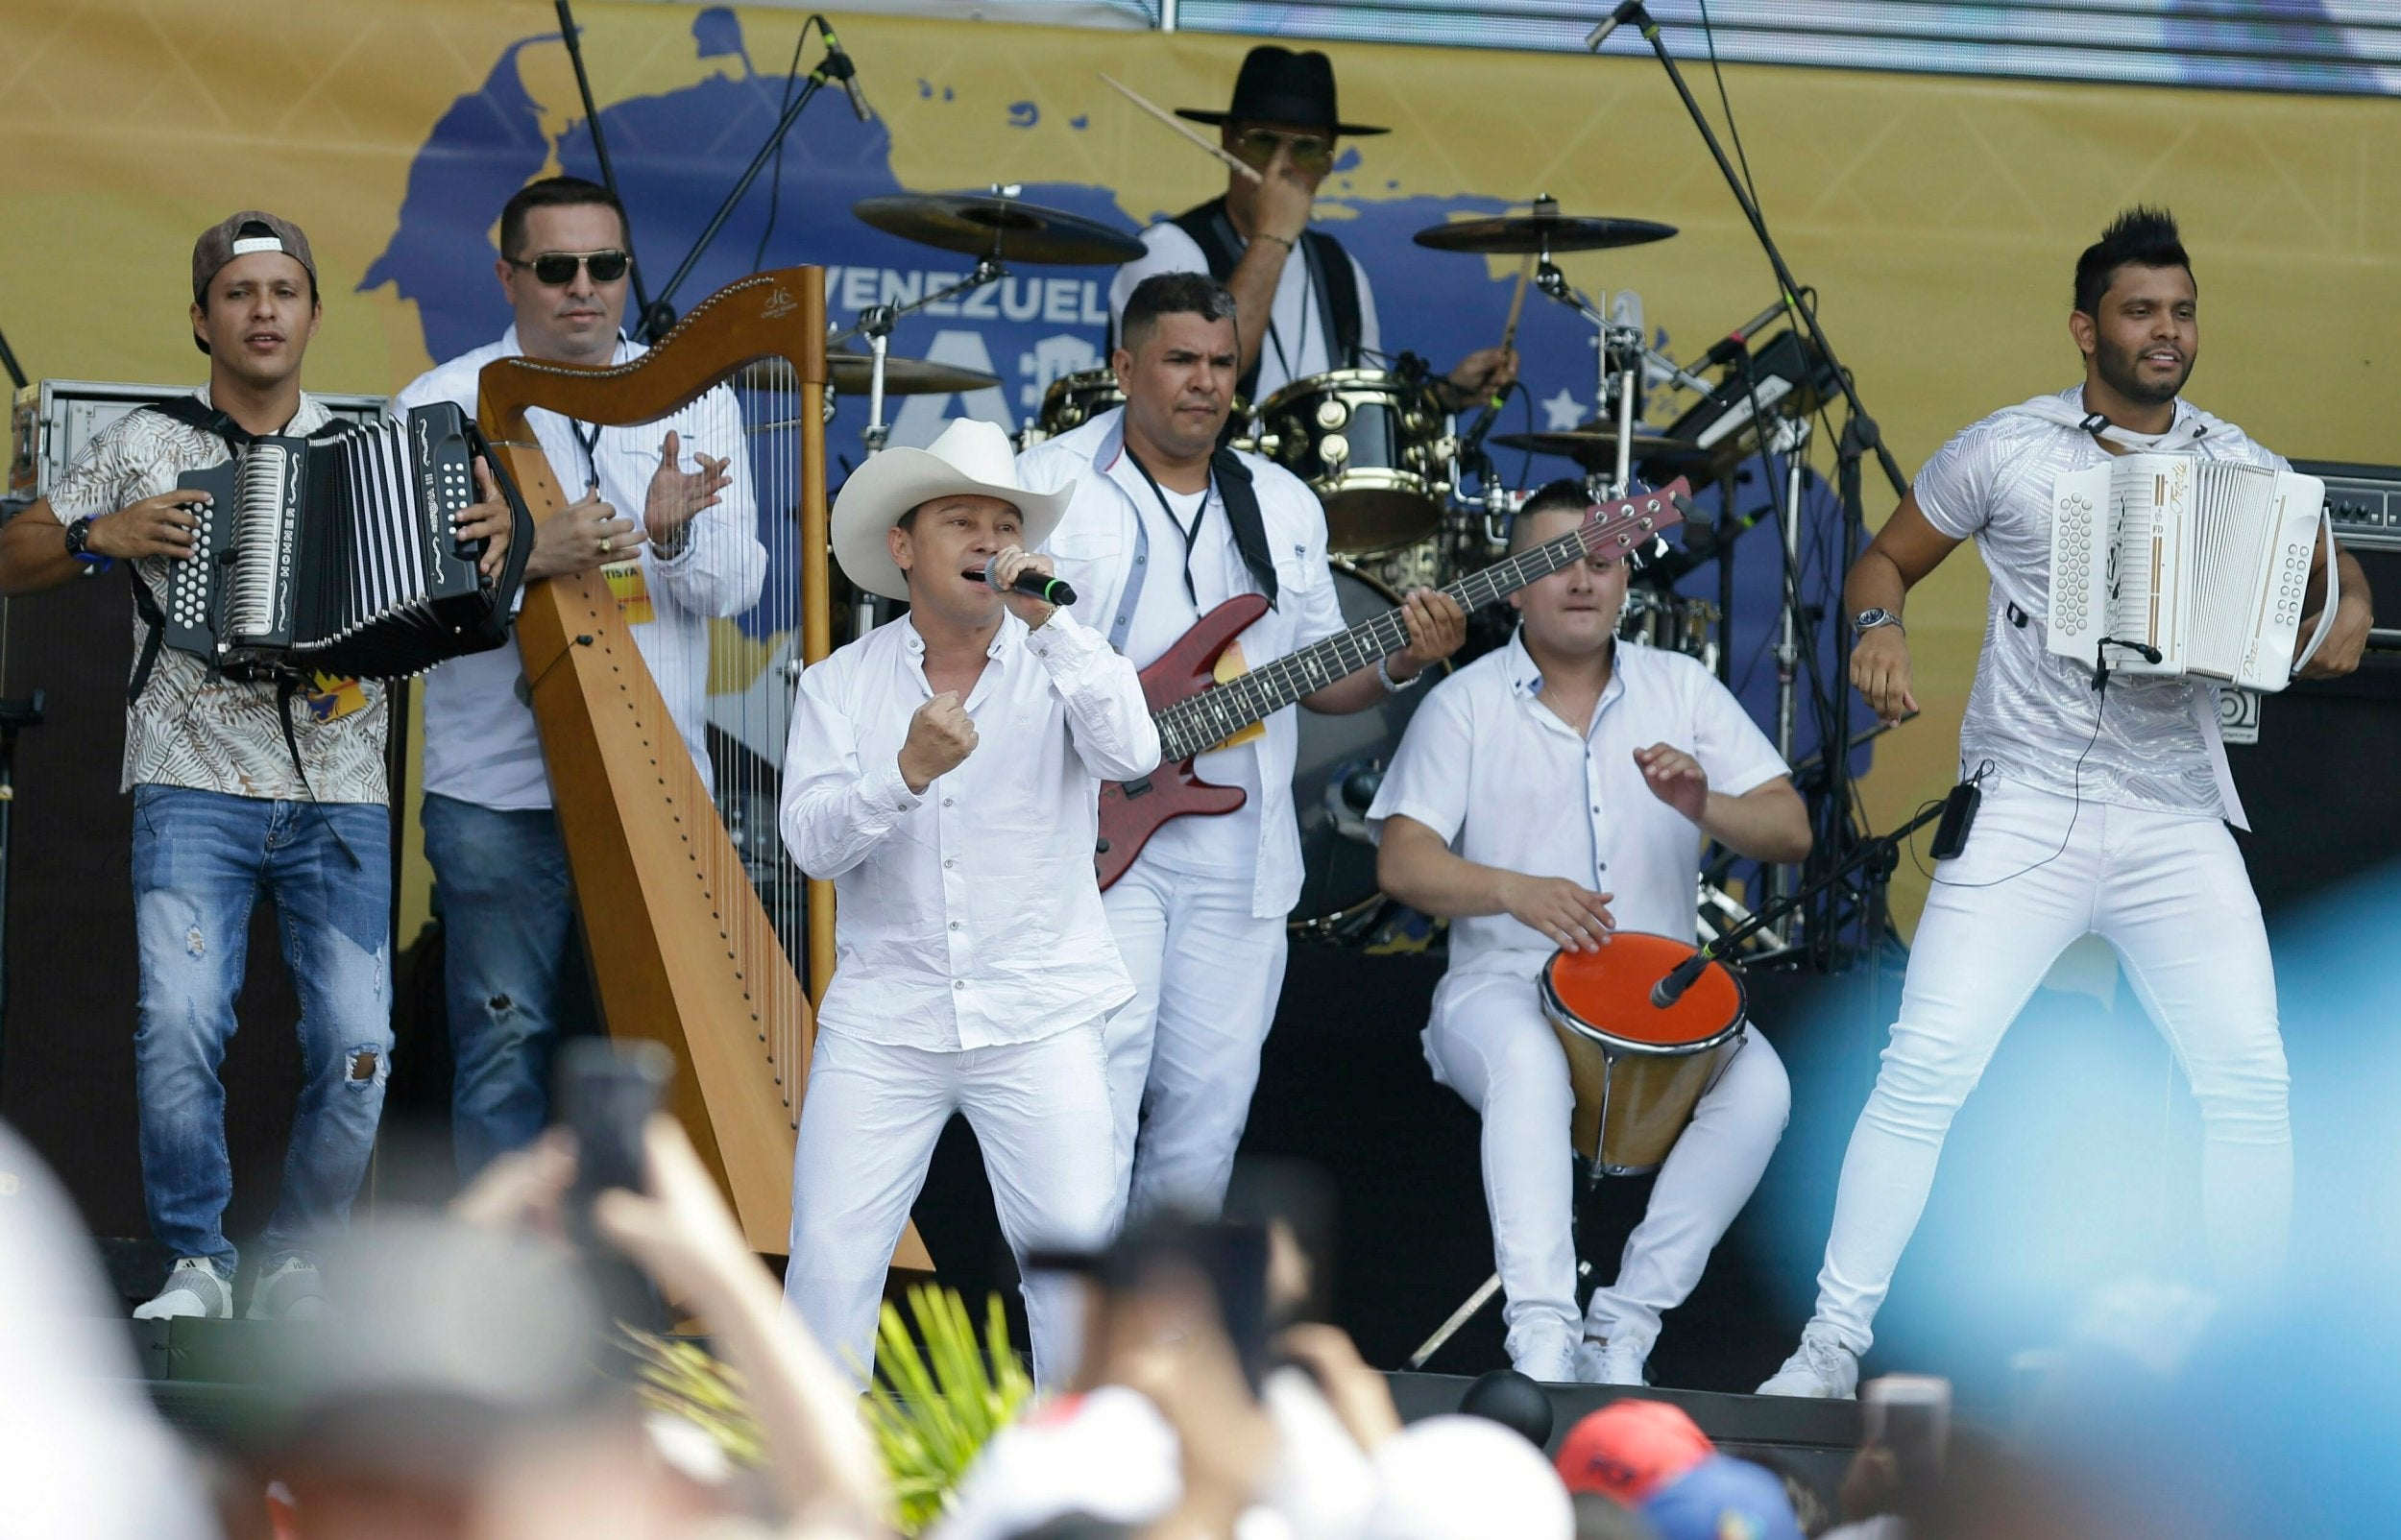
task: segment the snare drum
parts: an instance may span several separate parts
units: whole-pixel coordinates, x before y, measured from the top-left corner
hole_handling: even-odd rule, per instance
[[[1696,953],[1692,944],[1654,934],[1617,930],[1595,952],[1558,951],[1546,962],[1538,980],[1541,1002],[1567,1055],[1575,1103],[1571,1136],[1575,1149],[1609,1176],[1637,1174],[1657,1169],[1680,1136],[1721,1063],[1737,1047],[1746,1028],[1741,982],[1721,963],[1712,961],[1672,1006],[1654,1006],[1650,992],[1661,979]]]
[[[1307,481],[1325,505],[1331,551],[1346,555],[1379,552],[1423,541],[1436,534],[1453,482],[1451,421],[1428,387],[1377,370],[1338,370],[1294,381],[1273,395],[1259,409],[1250,440],[1238,442]]]

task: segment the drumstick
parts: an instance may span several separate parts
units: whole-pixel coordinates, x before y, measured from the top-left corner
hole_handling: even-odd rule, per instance
[[[1126,85],[1104,73],[1099,73],[1099,78],[1151,115],[1187,140],[1256,183],[1264,180],[1259,171],[1211,141]]]
[[[1536,258],[1532,253],[1524,256],[1516,281],[1500,347],[1504,352],[1512,349],[1518,325],[1526,294]]]

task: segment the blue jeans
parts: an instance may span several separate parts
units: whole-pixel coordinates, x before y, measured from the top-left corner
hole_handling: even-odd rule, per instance
[[[445,932],[445,987],[455,1070],[452,1115],[455,1163],[464,1181],[498,1155],[531,1143],[547,1121],[552,1057],[561,1037],[594,1030],[594,1016],[563,843],[550,809],[495,809],[429,793],[420,813]]]
[[[197,789],[146,784],[135,787],[132,865],[140,967],[136,1081],[145,1200],[155,1235],[179,1257],[207,1257],[230,1276],[239,1259],[221,1227],[231,1186],[219,1067],[237,1025],[233,1002],[243,981],[252,909],[262,887],[275,901],[286,965],[298,995],[302,1085],[278,1205],[260,1240],[272,1260],[345,1225],[376,1135],[393,1045],[388,953],[391,922],[389,815],[383,805],[303,803],[236,797]]]

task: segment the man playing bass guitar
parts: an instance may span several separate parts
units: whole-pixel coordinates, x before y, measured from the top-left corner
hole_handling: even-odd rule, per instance
[[[1113,365],[1128,404],[1027,452],[1017,469],[1030,493],[1075,486],[1073,501],[1045,547],[1079,596],[1073,612],[1140,667],[1169,652],[1215,607],[1236,594],[1259,593],[1271,606],[1239,638],[1240,662],[1253,670],[1345,630],[1327,560],[1324,512],[1305,484],[1267,460],[1216,445],[1230,410],[1239,359],[1232,297],[1216,279],[1188,272],[1146,278],[1128,298]],[[1301,893],[1301,851],[1291,791],[1298,727],[1289,707],[1193,761],[1200,779],[1246,794],[1231,812],[1170,820],[1103,897],[1115,939],[1138,992],[1105,1030],[1116,1160],[1135,1215],[1166,1206],[1214,1211],[1223,1200],[1286,966],[1286,918]],[[1449,596],[1422,590],[1407,597],[1405,647],[1325,682],[1298,699],[1311,710],[1337,714],[1364,710],[1459,649],[1466,614]]]

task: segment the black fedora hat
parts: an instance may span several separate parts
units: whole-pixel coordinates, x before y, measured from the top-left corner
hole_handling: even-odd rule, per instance
[[[1279,46],[1262,45],[1248,53],[1238,75],[1229,110],[1176,109],[1177,116],[1206,124],[1236,122],[1283,123],[1329,127],[1335,134],[1354,136],[1385,133],[1384,128],[1339,122],[1332,64],[1324,53],[1314,51],[1297,53]]]

